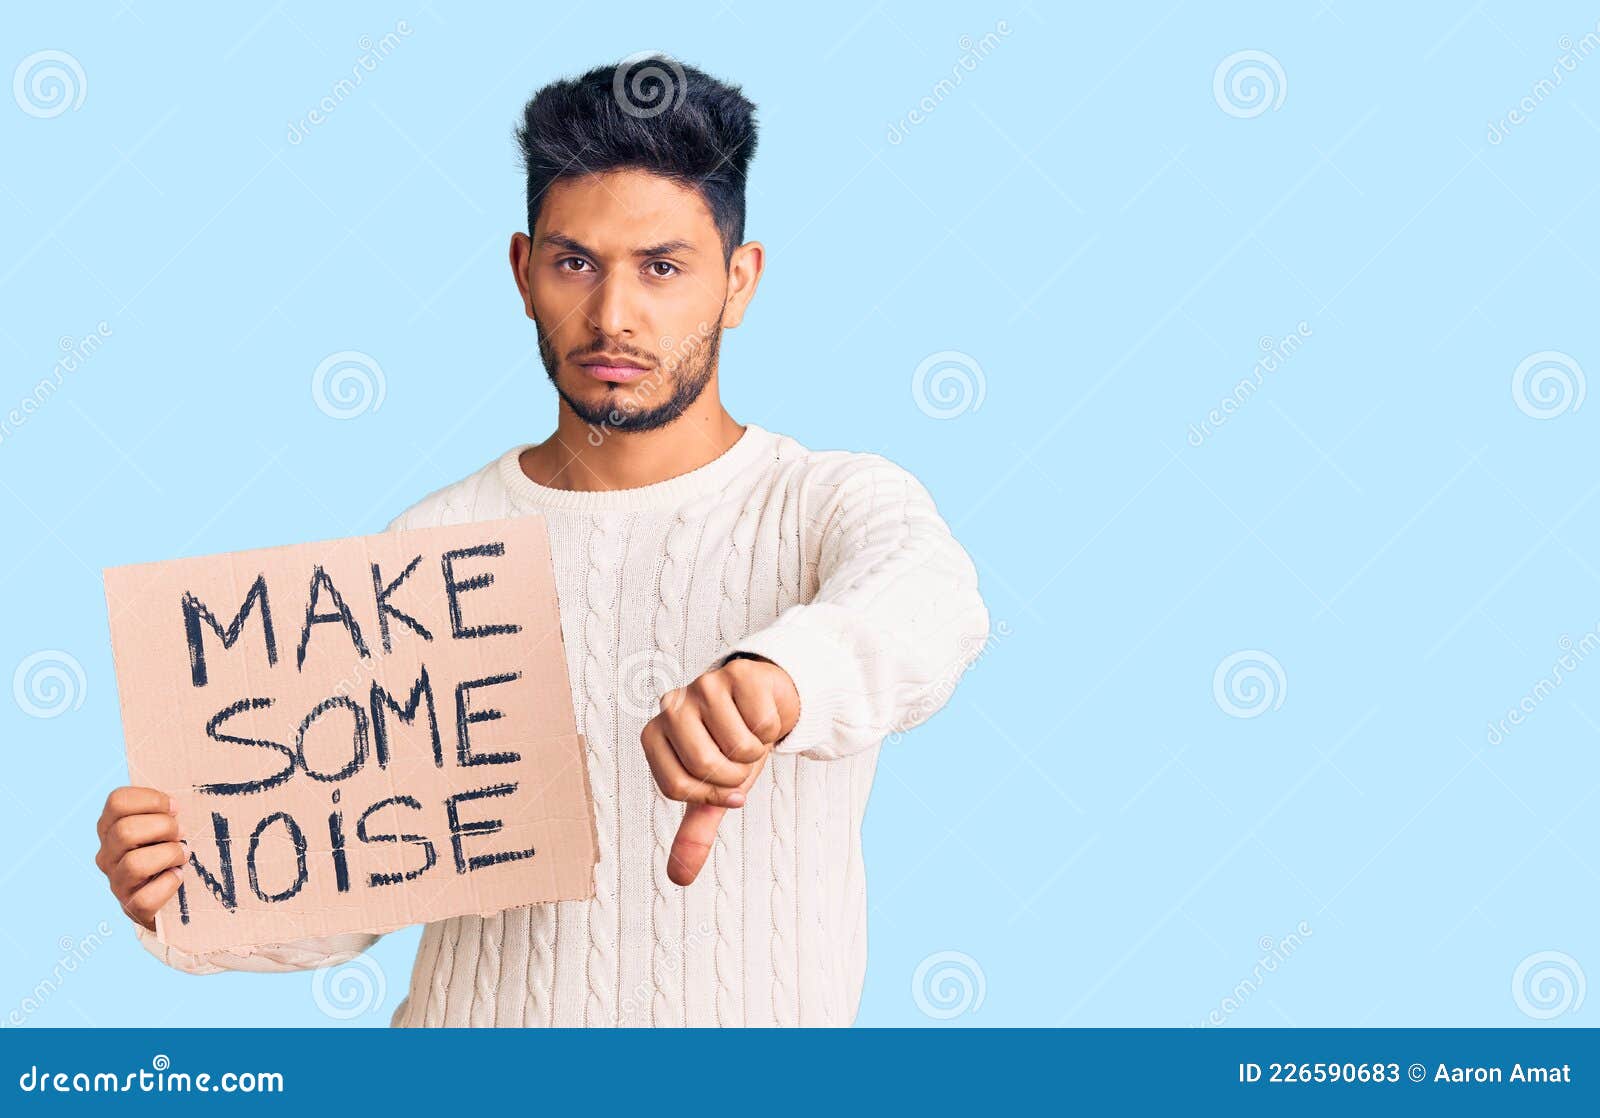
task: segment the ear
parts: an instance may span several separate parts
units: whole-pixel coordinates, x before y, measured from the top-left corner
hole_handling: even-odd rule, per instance
[[[721,324],[724,329],[731,329],[740,325],[745,311],[756,291],[764,266],[764,247],[759,241],[751,241],[736,247],[729,261],[729,287]]]
[[[510,262],[517,286],[521,296],[526,317],[534,319],[534,313],[531,295],[530,266],[532,255],[532,242],[526,233],[516,232],[511,239],[509,254]]]

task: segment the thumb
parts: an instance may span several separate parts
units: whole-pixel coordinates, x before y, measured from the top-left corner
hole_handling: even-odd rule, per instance
[[[667,867],[669,879],[678,886],[685,887],[693,883],[706,862],[720,822],[727,809],[717,805],[694,803],[688,805],[670,850]]]
[[[685,887],[693,883],[703,868],[709,856],[718,828],[727,809],[719,805],[692,803],[687,806],[669,854],[667,868],[669,878],[674,884]],[[767,756],[763,755],[754,765],[750,774],[738,789],[747,794],[766,765]]]

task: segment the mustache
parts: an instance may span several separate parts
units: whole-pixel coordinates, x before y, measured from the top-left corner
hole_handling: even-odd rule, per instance
[[[575,361],[602,354],[617,354],[648,363],[653,367],[656,363],[656,355],[629,347],[599,342],[570,352],[567,359]]]

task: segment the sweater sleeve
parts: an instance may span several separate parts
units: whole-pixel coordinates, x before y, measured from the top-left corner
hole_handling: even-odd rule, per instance
[[[836,474],[815,516],[818,588],[812,600],[787,607],[771,624],[735,642],[721,662],[739,652],[771,659],[793,678],[801,703],[797,723],[773,750],[827,761],[876,747],[886,735],[918,726],[946,703],[956,682],[981,652],[988,636],[989,614],[978,590],[976,568],[937,511],[930,494],[911,473],[880,455],[855,455]]]
[[[279,973],[338,965],[364,952],[381,937],[376,933],[348,933],[235,950],[191,954],[161,943],[153,933],[136,923],[134,927],[140,943],[167,966],[185,973],[201,975],[232,971]]]

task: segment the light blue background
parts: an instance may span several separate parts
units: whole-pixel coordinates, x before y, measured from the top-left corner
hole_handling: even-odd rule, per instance
[[[872,894],[865,1024],[1201,1024],[1303,920],[1312,931],[1226,1018],[1228,1025],[1537,1025],[1518,1005],[1519,965],[1552,950],[1568,986],[1520,990],[1521,1007],[1554,1000],[1556,1025],[1594,1024],[1578,976],[1600,979],[1600,660],[1579,664],[1496,746],[1486,732],[1600,622],[1595,403],[1540,420],[1513,399],[1512,374],[1527,356],[1556,350],[1600,372],[1600,57],[1587,56],[1498,144],[1488,128],[1546,78],[1596,13],[1583,5],[1485,5],[1445,16],[1378,5],[545,6],[490,13],[292,4],[255,13],[34,5],[11,14],[0,41],[0,78],[27,54],[68,52],[87,78],[82,106],[30,117],[0,91],[1,413],[31,393],[60,356],[57,339],[112,335],[54,397],[0,443],[0,1018],[105,919],[116,932],[27,1017],[28,1024],[332,1024],[310,978],[168,973],[136,945],[91,861],[105,791],[126,776],[99,571],[103,566],[374,531],[419,496],[519,442],[543,438],[555,408],[503,259],[524,189],[509,135],[524,99],[542,82],[638,51],[664,50],[742,85],[761,110],[748,231],[769,247],[769,270],[747,322],[725,344],[729,409],[814,446],[881,451],[918,473],[979,567],[993,619],[1006,625],[943,713],[885,751],[865,830]],[[372,354],[386,376],[381,408],[342,422],[320,412],[312,371],[342,349]],[[84,672],[55,718],[29,717],[3,687],[28,656],[59,651]],[[1306,326],[1311,336],[1222,427],[1194,447],[1188,434],[1262,356],[1259,342]],[[1213,93],[1223,58],[1267,51],[1282,69],[1282,104],[1256,115]],[[954,349],[982,405],[932,418],[912,398],[912,373],[927,356]],[[1232,718],[1213,695],[1225,657],[1265,653],[1282,668],[1266,705]],[[403,18],[413,32],[298,145],[287,139],[364,51]],[[376,948],[384,997],[352,1024],[381,1024],[404,993],[416,930]],[[948,987],[964,1011],[937,1017],[939,991],[912,992],[918,966],[959,951],[969,993]],[[963,38],[1009,30],[956,88]],[[934,108],[896,144],[888,133],[926,96]]]

